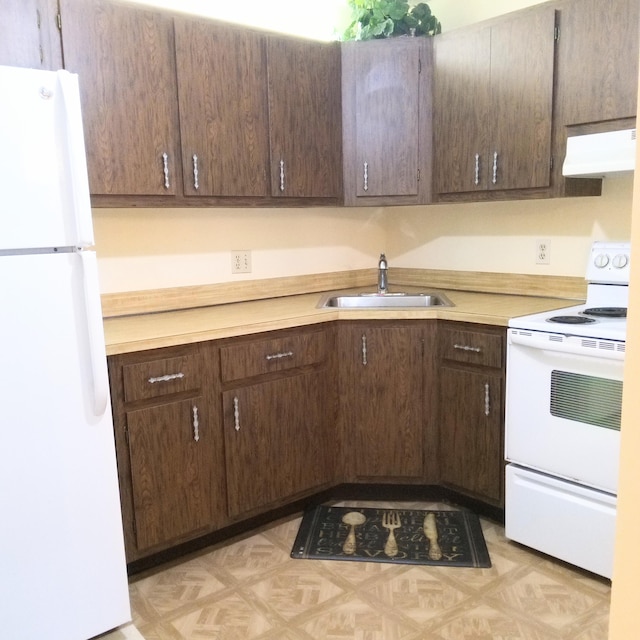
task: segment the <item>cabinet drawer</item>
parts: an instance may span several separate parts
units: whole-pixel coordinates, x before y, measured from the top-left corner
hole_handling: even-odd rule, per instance
[[[199,355],[189,355],[185,356],[127,365],[123,367],[124,394],[126,402],[148,399],[164,395],[199,389],[201,385],[201,375],[202,363]]]
[[[442,359],[497,368],[502,367],[503,359],[503,339],[501,335],[447,328],[442,331],[440,343]]]
[[[325,332],[313,332],[299,335],[295,335],[222,347],[220,351],[222,381],[226,382],[260,375],[276,371],[282,371],[308,365],[318,364],[326,360],[327,354],[327,338]]]

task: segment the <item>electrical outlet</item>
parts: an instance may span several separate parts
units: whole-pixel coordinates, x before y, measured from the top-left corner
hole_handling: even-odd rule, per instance
[[[251,252],[248,250],[236,250],[231,252],[231,270],[233,274],[242,273],[251,273]]]
[[[550,244],[548,240],[536,240],[536,256],[535,260],[536,264],[550,264]]]

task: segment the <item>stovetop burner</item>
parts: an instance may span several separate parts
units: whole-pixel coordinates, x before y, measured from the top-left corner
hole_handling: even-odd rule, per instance
[[[575,325],[588,324],[596,322],[596,319],[578,315],[562,315],[560,316],[554,316],[547,319],[548,322],[564,324],[570,324]]]
[[[627,318],[627,307],[594,307],[592,308],[588,308],[583,311],[583,313],[590,316],[610,318]]]

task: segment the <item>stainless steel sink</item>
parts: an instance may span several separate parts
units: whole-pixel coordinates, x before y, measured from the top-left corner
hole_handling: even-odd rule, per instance
[[[373,293],[332,293],[324,295],[317,306],[321,308],[371,309],[392,308],[419,308],[453,306],[451,302],[444,294],[426,293],[387,293],[383,294]]]

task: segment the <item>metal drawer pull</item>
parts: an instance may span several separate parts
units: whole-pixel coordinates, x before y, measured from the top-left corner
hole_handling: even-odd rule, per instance
[[[292,351],[287,351],[289,352],[282,352],[271,354],[265,355],[265,359],[269,361],[271,360],[284,358],[288,357],[292,357],[294,355]]]
[[[453,345],[454,349],[470,352],[480,353],[482,348],[478,347],[474,347],[469,345],[465,345],[455,344]]]
[[[163,164],[164,182],[164,186],[166,189],[170,189],[169,170],[168,154],[166,152],[162,154]]]
[[[279,164],[280,168],[280,191],[284,193],[285,187],[285,165],[284,160],[281,159]]]
[[[365,334],[363,334],[362,337],[362,363],[365,367],[367,364],[367,339]]]
[[[234,427],[237,432],[240,430],[239,403],[238,397],[234,397],[233,401],[234,411]]]
[[[489,416],[490,414],[490,385],[487,383],[485,383],[485,411],[484,409],[485,416]]]
[[[199,188],[199,178],[198,161],[198,157],[195,153],[192,157],[193,163],[193,171],[194,185],[194,189],[198,190]]]
[[[158,382],[165,382],[183,378],[185,374],[181,372],[171,374],[167,374],[162,376],[149,378],[148,381],[151,385]]]
[[[479,185],[480,165],[480,156],[477,152],[475,155],[474,183],[475,185]]]
[[[198,442],[200,438],[199,435],[199,429],[198,410],[197,406],[194,405],[192,409],[193,415],[193,438],[195,442]]]
[[[498,153],[494,151],[493,158],[493,169],[492,182],[494,185],[497,183],[498,161]]]
[[[368,191],[368,163],[365,161],[363,165],[364,169],[363,176],[363,189],[364,191]]]

